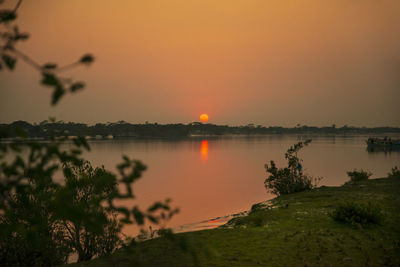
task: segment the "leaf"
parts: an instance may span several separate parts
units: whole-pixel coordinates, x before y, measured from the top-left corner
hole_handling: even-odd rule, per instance
[[[90,147],[87,141],[84,137],[79,137],[84,148],[86,148],[87,151],[90,151]]]
[[[63,169],[64,177],[65,177],[67,178],[72,176],[73,174],[70,168],[68,167],[64,168]]]
[[[9,70],[13,70],[15,66],[16,62],[16,58],[13,57],[9,55],[5,54],[4,53],[2,57],[3,61],[8,68]]]
[[[29,38],[29,34],[27,33],[20,33],[17,35],[15,35],[14,39],[17,40],[25,41],[26,40]]]
[[[72,149],[71,152],[72,154],[77,156],[78,155],[82,154],[82,151],[79,149]]]
[[[0,10],[0,23],[11,21],[16,19],[16,15],[14,11],[12,10]]]
[[[80,60],[78,61],[83,64],[90,65],[92,62],[93,64],[94,58],[91,54],[84,54],[86,55],[82,56]]]
[[[15,41],[22,40],[27,40],[29,38],[29,34],[27,33],[23,33],[19,32],[19,30],[18,26],[14,26],[14,35],[12,39]]]
[[[135,206],[132,211],[134,217],[136,222],[139,224],[137,225],[143,225],[144,223],[144,214]]]
[[[158,222],[158,219],[155,217],[151,215],[147,215],[148,220],[155,224],[159,223]]]
[[[81,82],[75,82],[77,83],[73,83],[70,88],[71,93],[72,92],[75,92],[79,90],[81,90],[85,87],[85,83]]]
[[[60,81],[58,79],[55,75],[48,73],[44,72],[42,73],[43,77],[41,81],[42,84],[44,85],[53,87],[54,86],[61,87],[60,85]]]
[[[57,64],[53,63],[48,63],[42,66],[44,67],[42,68],[47,69],[56,69],[57,68]]]
[[[65,93],[65,90],[60,86],[56,86],[53,92],[52,96],[52,100],[51,104],[54,105],[56,105],[61,98]]]
[[[73,140],[74,144],[78,147],[79,147],[83,146],[86,150],[90,151],[90,146],[88,144],[87,139],[86,141],[85,137],[79,136],[81,137],[75,138]]]

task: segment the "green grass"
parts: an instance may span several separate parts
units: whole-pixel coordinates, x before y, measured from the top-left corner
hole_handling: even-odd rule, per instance
[[[127,250],[121,250],[109,257],[82,263],[76,266],[241,266],[400,266],[400,178],[386,178],[362,181],[356,184],[349,184],[339,187],[323,187],[308,191],[278,197],[271,201],[272,206],[254,205],[251,213],[247,217],[234,218],[223,228],[178,234],[170,238],[163,237],[143,242]],[[336,222],[329,216],[338,204],[344,202],[375,203],[382,208],[382,221],[376,225],[362,225]]]

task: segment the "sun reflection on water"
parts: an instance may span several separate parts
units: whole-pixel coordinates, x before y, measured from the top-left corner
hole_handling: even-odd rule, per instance
[[[207,140],[203,140],[201,143],[200,154],[201,154],[201,158],[202,162],[206,162],[208,159],[208,142]]]

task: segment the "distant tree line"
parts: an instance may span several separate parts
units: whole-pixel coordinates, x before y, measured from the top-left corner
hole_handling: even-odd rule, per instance
[[[9,137],[15,137],[19,135],[18,131],[23,130],[31,138],[48,138],[56,136],[83,136],[100,137],[126,138],[130,137],[147,138],[174,138],[187,137],[193,135],[247,135],[270,134],[373,134],[400,133],[400,127],[375,127],[371,128],[363,127],[354,127],[350,126],[336,127],[335,125],[323,127],[300,125],[290,128],[286,127],[274,126],[265,127],[265,126],[249,124],[245,126],[234,126],[210,124],[205,124],[196,122],[185,124],[180,123],[176,124],[161,124],[155,123],[133,124],[123,121],[105,124],[101,123],[90,125],[79,123],[46,120],[38,124],[33,124],[23,121],[16,121],[10,124],[0,124],[1,130],[7,132]]]

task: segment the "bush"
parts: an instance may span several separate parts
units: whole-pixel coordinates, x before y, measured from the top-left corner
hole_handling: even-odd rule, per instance
[[[354,202],[346,202],[338,205],[334,211],[330,215],[335,221],[357,225],[378,224],[381,222],[383,215],[379,206],[375,205],[370,202],[367,204],[358,203]]]
[[[169,220],[179,210],[170,208],[168,200],[161,202],[156,202],[143,212],[135,205],[131,210],[123,206],[115,206],[117,201],[123,199],[135,199],[132,189],[133,182],[139,178],[146,167],[140,162],[124,157],[124,162],[117,166],[120,173],[120,177],[102,168],[92,168],[89,162],[74,157],[66,151],[59,150],[59,146],[52,143],[35,143],[27,147],[31,150],[29,158],[25,163],[19,155],[14,162],[0,161],[0,261],[6,266],[26,266],[32,264],[36,266],[51,266],[65,263],[72,252],[77,252],[79,261],[89,260],[95,256],[101,256],[109,254],[121,245],[120,230],[122,223],[134,223],[142,227],[146,221],[156,224]],[[61,165],[65,178],[65,184],[56,183],[54,179],[55,171]],[[42,155],[36,156],[37,149],[46,151]],[[0,148],[7,148],[8,144],[0,144]],[[51,159],[52,165],[48,166]]]
[[[368,172],[361,169],[360,171],[356,170],[347,172],[347,174],[350,178],[350,182],[352,183],[356,183],[356,182],[368,180],[368,178],[373,174],[370,172]]]
[[[393,167],[390,173],[388,173],[388,177],[391,178],[400,178],[400,171],[396,165],[394,168]]]
[[[56,205],[63,206],[63,209],[55,210],[55,218],[61,222],[61,229],[65,236],[62,240],[72,251],[78,253],[78,262],[89,260],[95,256],[103,256],[111,253],[122,244],[119,236],[122,225],[116,218],[116,212],[101,204],[106,200],[110,199],[117,191],[117,181],[113,175],[107,172],[104,168],[93,168],[87,160],[82,166],[64,166],[65,178],[65,185],[58,190],[55,200]]]
[[[302,163],[301,165],[302,160],[297,157],[298,151],[303,147],[309,144],[312,140],[308,140],[304,142],[300,142],[290,147],[285,154],[285,157],[288,161],[288,167],[282,168],[277,168],[275,163],[272,159],[269,164],[271,165],[265,164],[265,169],[270,175],[266,179],[264,183],[266,189],[270,192],[276,195],[280,195],[293,193],[308,190],[316,187],[317,182],[323,178],[314,178],[303,173]]]
[[[7,216],[0,216],[0,260],[1,266],[55,266],[60,265],[66,262],[71,250],[67,245],[62,242],[63,232],[60,228],[58,223],[54,223],[48,211],[49,206],[39,206],[35,198],[30,204],[17,199],[13,204],[14,211],[7,214]]]

